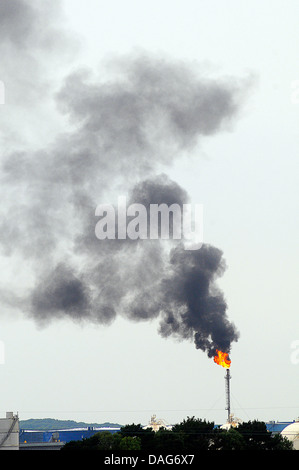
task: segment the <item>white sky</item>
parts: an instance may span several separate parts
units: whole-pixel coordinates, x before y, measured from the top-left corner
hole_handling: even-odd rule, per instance
[[[230,75],[237,78],[253,74],[256,82],[249,92],[245,109],[231,130],[202,140],[200,147],[191,157],[179,160],[167,173],[188,191],[193,202],[204,204],[204,240],[223,250],[228,267],[220,283],[227,299],[229,317],[241,333],[238,343],[233,343],[231,355],[231,405],[233,413],[243,420],[294,420],[299,414],[299,351],[292,362],[293,342],[299,340],[298,321],[298,194],[299,102],[292,98],[292,83],[299,79],[298,57],[299,33],[298,27],[299,5],[297,1],[192,0],[134,1],[64,0],[67,27],[79,35],[81,45],[75,63],[96,66],[112,55],[126,53],[138,48],[151,52],[160,52],[172,58],[204,63],[221,76]],[[120,318],[109,327],[79,326],[67,321],[61,321],[41,330],[30,320],[4,313],[1,322],[0,338],[5,344],[5,363],[0,365],[1,391],[1,410],[19,412],[20,419],[47,417],[92,422],[147,423],[152,413],[172,424],[192,415],[219,423],[226,421],[224,379],[225,371],[190,343],[161,338],[157,332],[157,323],[131,323]],[[5,260],[2,269],[3,274],[8,268],[9,260]]]

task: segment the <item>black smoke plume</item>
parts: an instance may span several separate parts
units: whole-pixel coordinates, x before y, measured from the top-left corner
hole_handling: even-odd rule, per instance
[[[199,251],[187,251],[181,246],[174,248],[170,255],[170,262],[172,269],[169,275],[162,280],[162,295],[164,302],[163,317],[160,327],[160,333],[164,336],[174,335],[180,338],[193,339],[196,347],[208,353],[209,357],[214,356],[217,348],[229,353],[232,341],[237,341],[239,335],[233,324],[229,322],[226,312],[227,306],[224,296],[217,286],[217,278],[223,274],[225,267],[222,251],[212,246],[204,244]]]
[[[106,65],[105,75],[85,68],[71,73],[65,80],[55,98],[59,109],[67,119],[66,129],[45,148],[8,148],[2,159],[2,176],[1,240],[2,256],[21,259],[30,273],[25,291],[14,285],[8,294],[2,286],[0,290],[3,303],[21,309],[43,326],[59,317],[110,325],[118,314],[135,321],[160,319],[160,335],[195,341],[195,346],[212,356],[216,348],[229,352],[232,343],[239,335],[227,316],[227,306],[223,294],[217,286],[217,280],[226,268],[221,250],[205,244],[197,251],[184,251],[184,241],[144,240],[98,240],[95,236],[95,209],[98,204],[113,201],[120,194],[127,195],[128,201],[143,204],[183,204],[189,202],[187,191],[165,175],[165,169],[181,156],[192,152],[205,136],[211,136],[231,126],[239,112],[248,82],[210,79],[195,65],[142,53],[112,58]],[[38,35],[37,14],[28,2],[12,0],[6,12],[8,26],[21,21],[19,11],[11,7],[21,5],[26,13],[21,42],[14,38],[12,30],[4,29],[3,36],[11,48],[24,48]],[[45,40],[42,47],[44,55],[49,42]],[[50,41],[51,57],[55,45]]]

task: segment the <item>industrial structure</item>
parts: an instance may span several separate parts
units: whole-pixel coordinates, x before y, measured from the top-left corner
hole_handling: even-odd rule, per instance
[[[17,414],[15,415],[11,412],[6,412],[6,418],[0,418],[0,450],[19,450],[19,419]]]
[[[101,432],[107,432],[114,433],[120,431],[120,427],[99,427],[89,426],[85,428],[62,429],[42,431],[40,430],[32,430],[20,429],[20,450],[59,450],[67,443],[71,441],[79,441],[90,438],[95,434]]]
[[[226,370],[225,380],[226,398],[226,408],[228,417],[227,418],[227,422],[230,423],[231,421],[231,417],[230,398],[230,381],[231,377],[230,374],[230,370],[228,367]]]
[[[160,428],[164,428],[170,430],[172,429],[172,426],[168,424],[162,419],[156,419],[156,415],[152,415],[151,418],[151,419],[148,424],[149,425],[144,426],[143,429],[153,429],[156,433]]]
[[[285,437],[290,441],[294,444],[293,445],[294,450],[299,450],[299,418],[297,418],[293,423],[289,424],[281,431],[281,435]]]

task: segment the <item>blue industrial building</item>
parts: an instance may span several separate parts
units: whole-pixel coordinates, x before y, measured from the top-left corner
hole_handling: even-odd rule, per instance
[[[92,437],[95,433],[107,431],[113,433],[117,432],[121,429],[116,427],[111,428],[105,427],[101,428],[89,427],[87,428],[80,428],[60,430],[45,431],[41,431],[27,430],[21,429],[19,435],[19,440],[20,444],[27,444],[44,443],[57,442],[66,443],[72,441],[76,441],[81,440]]]
[[[273,433],[274,434],[280,433],[283,429],[294,422],[296,421],[280,422],[271,421],[267,423],[265,423],[268,431]]]

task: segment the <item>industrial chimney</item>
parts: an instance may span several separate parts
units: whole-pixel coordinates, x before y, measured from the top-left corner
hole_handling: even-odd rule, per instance
[[[230,400],[230,380],[231,378],[230,373],[230,369],[226,369],[225,381],[226,397],[226,408],[228,415],[227,422],[230,423],[231,423],[232,417],[231,418]]]

